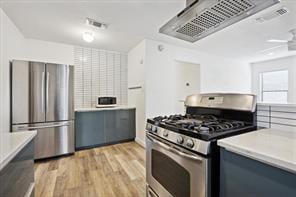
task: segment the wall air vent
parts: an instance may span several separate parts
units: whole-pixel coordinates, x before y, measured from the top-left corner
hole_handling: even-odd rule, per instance
[[[90,18],[86,18],[86,24],[92,26],[93,26],[97,28],[103,29],[107,29],[108,25],[104,23],[96,21],[96,20]]]
[[[256,18],[256,22],[257,21],[261,23],[266,22],[264,21],[268,21],[281,16],[288,14],[289,12],[288,8],[284,7],[281,8],[276,10],[273,10],[273,11],[263,15],[260,17]]]

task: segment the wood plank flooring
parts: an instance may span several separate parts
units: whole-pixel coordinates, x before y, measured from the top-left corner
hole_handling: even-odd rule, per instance
[[[35,165],[35,197],[91,197],[145,197],[145,150],[140,146],[134,142],[125,143],[119,144],[86,150],[76,152],[75,155],[60,158],[47,161],[37,162]]]

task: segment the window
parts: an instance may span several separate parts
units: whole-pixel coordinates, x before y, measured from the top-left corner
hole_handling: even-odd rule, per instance
[[[280,70],[282,71],[278,71],[266,72],[260,73],[260,77],[261,95],[261,101],[263,102],[278,103],[287,103],[288,101],[288,70]]]

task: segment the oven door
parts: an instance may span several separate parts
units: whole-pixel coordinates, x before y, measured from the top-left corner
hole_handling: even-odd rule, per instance
[[[178,197],[205,197],[209,196],[207,181],[208,181],[208,159],[188,151],[153,135],[147,132],[146,135],[146,160],[147,164],[146,177],[148,186],[154,193],[160,197],[167,197],[171,196]],[[150,196],[148,192],[146,196]]]

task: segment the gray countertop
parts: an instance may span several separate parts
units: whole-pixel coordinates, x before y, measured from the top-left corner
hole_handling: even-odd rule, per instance
[[[28,143],[36,136],[37,132],[37,131],[33,130],[35,131],[27,131],[8,133],[1,133],[0,136],[0,170],[2,170]]]

